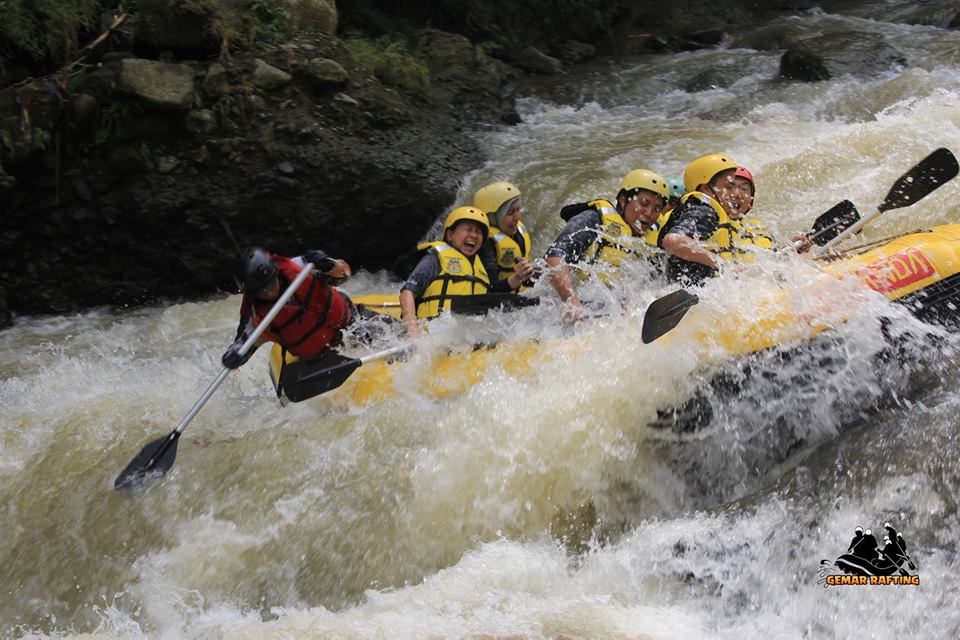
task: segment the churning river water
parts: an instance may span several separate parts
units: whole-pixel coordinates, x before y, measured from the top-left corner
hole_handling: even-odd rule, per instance
[[[263,348],[216,393],[184,433],[174,467],[145,492],[116,492],[112,480],[146,442],[170,432],[220,369],[219,356],[232,339],[240,297],[128,310],[96,310],[78,315],[19,319],[0,339],[0,637],[59,638],[760,638],[954,638],[960,635],[957,487],[960,480],[960,339],[872,296],[845,323],[814,342],[729,363],[683,339],[643,345],[639,338],[644,307],[669,289],[639,273],[615,290],[594,288],[599,311],[576,328],[563,328],[555,304],[482,320],[444,318],[407,365],[393,397],[361,407],[314,400],[282,407],[273,395]],[[806,84],[776,81],[780,54],[736,47],[595,63],[557,94],[545,88],[519,101],[523,124],[480,134],[491,162],[463,180],[461,201],[491,179],[509,179],[521,187],[538,256],[563,226],[557,211],[566,203],[611,196],[628,170],[644,166],[675,176],[699,154],[723,151],[754,171],[759,186],[755,210],[782,239],[802,230],[837,201],[850,198],[863,213],[880,203],[895,179],[938,146],[960,153],[960,32],[819,13],[793,23],[809,33],[856,29],[881,35],[908,58],[903,68]],[[422,392],[415,378],[430,374],[430,354],[492,332],[507,346],[520,337],[578,340],[585,347],[554,355],[535,353],[524,376],[493,364],[466,393],[438,400]],[[920,585],[828,588],[819,583],[820,562],[844,554],[857,525],[879,531],[888,521],[905,535]],[[955,180],[918,203],[882,214],[864,233],[867,240],[960,220],[960,181]],[[703,304],[749,312],[753,285],[776,270],[782,282],[800,281],[811,268],[796,257],[707,285]],[[659,413],[693,399],[700,410],[692,433],[652,427]],[[386,275],[361,273],[346,289],[355,294],[397,290],[399,283]]]

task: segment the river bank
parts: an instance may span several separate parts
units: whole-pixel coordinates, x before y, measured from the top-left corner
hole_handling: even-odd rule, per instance
[[[81,63],[63,68],[60,74],[27,78],[11,64],[2,65],[10,85],[0,91],[0,198],[6,213],[0,239],[0,324],[17,314],[61,313],[101,305],[139,305],[162,299],[193,299],[235,289],[230,272],[236,245],[260,244],[288,254],[319,246],[348,260],[355,269],[404,271],[402,258],[450,206],[469,196],[460,191],[464,178],[488,161],[477,142],[482,132],[520,122],[514,104],[518,95],[548,95],[557,100],[576,100],[578,64],[605,65],[614,75],[622,56],[657,55],[706,47],[736,46],[784,50],[812,35],[788,23],[771,29],[764,20],[808,12],[811,3],[788,2],[751,15],[752,3],[733,0],[720,5],[708,31],[682,1],[664,13],[637,6],[624,14],[615,2],[593,21],[515,25],[502,37],[491,36],[489,28],[457,24],[472,37],[403,22],[403,31],[376,34],[352,11],[344,18],[350,32],[338,32],[336,13],[283,41],[218,54],[206,31],[191,40],[179,22],[164,30],[122,21]],[[851,32],[845,40],[813,44],[834,53],[832,70],[816,50],[798,61],[792,76],[809,81],[853,69],[869,71],[906,61],[875,38],[857,45],[859,34]],[[689,89],[723,86],[733,77],[722,68],[690,75]],[[930,9],[927,5],[897,18],[905,22]]]

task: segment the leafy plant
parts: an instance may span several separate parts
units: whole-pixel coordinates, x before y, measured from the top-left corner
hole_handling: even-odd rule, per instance
[[[383,36],[376,39],[358,38],[346,42],[352,56],[356,62],[370,71],[385,84],[404,89],[425,98],[431,87],[430,72],[426,64],[409,50],[404,40],[395,40],[389,36]]]
[[[251,40],[265,40],[275,42],[286,39],[290,35],[291,29],[290,11],[281,0],[243,0],[240,5],[241,10],[253,21],[252,27]]]

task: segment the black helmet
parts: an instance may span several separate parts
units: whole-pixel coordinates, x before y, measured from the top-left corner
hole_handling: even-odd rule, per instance
[[[269,254],[266,250],[254,247],[246,250],[241,254],[238,265],[237,276],[242,285],[244,291],[253,293],[259,291],[272,282],[277,273],[277,269]]]

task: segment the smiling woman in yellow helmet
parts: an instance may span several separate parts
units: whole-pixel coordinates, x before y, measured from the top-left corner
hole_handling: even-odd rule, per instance
[[[444,240],[420,244],[417,248],[426,252],[402,287],[400,295],[401,316],[407,332],[414,338],[420,335],[418,319],[433,318],[451,307],[452,297],[480,295],[493,291],[507,292],[512,288],[518,288],[522,278],[514,273],[506,280],[493,284],[478,253],[490,230],[486,214],[475,207],[455,208],[447,217],[444,224]]]
[[[615,204],[603,199],[564,207],[560,215],[567,221],[565,227],[546,253],[546,261],[551,270],[551,282],[565,306],[564,315],[565,322],[577,321],[581,312],[581,305],[571,277],[569,265],[583,260],[589,262],[603,261],[615,267],[627,257],[636,254],[626,239],[639,236],[648,246],[655,247],[658,229],[657,225],[669,193],[669,188],[664,177],[657,173],[646,169],[637,169],[628,173],[621,182]]]
[[[531,249],[531,238],[521,219],[523,210],[520,190],[510,182],[500,181],[484,185],[474,196],[474,207],[486,213],[490,224],[490,235],[481,250],[481,257],[493,281],[504,281],[515,275],[519,276],[519,283],[524,282],[533,275],[534,270],[529,261]]]
[[[687,193],[683,196],[659,235],[659,244],[668,252],[667,275],[669,279],[695,284],[718,272],[723,261],[748,262],[753,260],[756,250],[774,248],[774,241],[756,218],[746,218],[745,214],[752,208],[755,188],[752,174],[725,154],[709,154],[697,158],[686,167],[683,178]]]

